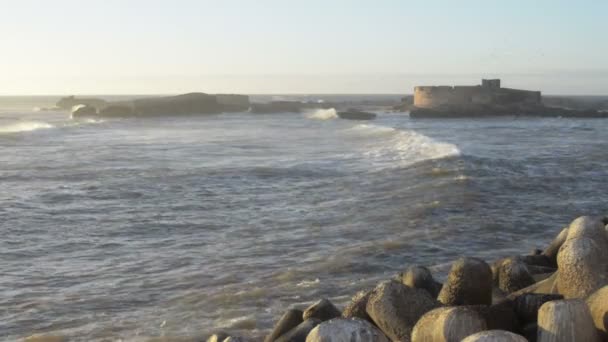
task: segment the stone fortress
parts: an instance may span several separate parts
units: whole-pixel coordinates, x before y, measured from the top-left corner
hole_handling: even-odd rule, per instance
[[[542,98],[540,91],[532,91],[506,88],[502,88],[500,79],[483,79],[481,85],[469,86],[417,86],[414,90],[414,106],[418,108],[429,109],[440,109],[455,108],[463,110],[489,106],[536,106],[541,105]]]

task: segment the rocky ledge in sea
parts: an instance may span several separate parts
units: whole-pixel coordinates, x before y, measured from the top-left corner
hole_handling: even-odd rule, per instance
[[[552,117],[575,118],[608,118],[608,112],[592,109],[572,109],[546,106],[544,105],[486,105],[464,106],[445,106],[437,108],[421,108],[410,105],[403,108],[410,111],[410,117],[415,118],[470,118],[493,117],[511,117],[515,116],[530,117]]]
[[[375,288],[355,294],[349,304],[341,310],[327,299],[322,299],[307,308],[287,310],[263,341],[270,342],[453,342],[517,342],[521,341],[556,342],[608,342],[608,218],[583,216],[578,218],[560,232],[544,250],[536,250],[529,254],[504,258],[489,264],[479,258],[463,257],[453,262],[445,283],[438,283],[425,266],[413,266],[394,278],[380,283]],[[231,335],[230,332],[218,332],[206,339],[207,342],[262,341],[262,339]]]

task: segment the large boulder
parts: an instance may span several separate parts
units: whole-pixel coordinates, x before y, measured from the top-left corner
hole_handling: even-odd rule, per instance
[[[371,291],[360,291],[352,298],[350,302],[345,308],[342,313],[342,317],[347,318],[358,318],[370,321],[372,321],[368,314],[367,315],[366,307]]]
[[[275,325],[271,333],[265,338],[264,342],[273,342],[279,337],[288,332],[303,322],[303,311],[295,309],[290,309],[283,315]]]
[[[477,332],[483,331],[487,329],[486,323],[483,317],[475,311],[465,307],[441,307],[426,313],[416,324],[413,330],[411,338],[412,342],[455,342],[460,341],[464,338]]]
[[[595,328],[594,323],[586,303],[580,299],[573,299],[571,300],[566,300],[550,301],[542,305],[538,313],[538,342],[600,342],[600,338],[598,333]]]
[[[142,116],[180,115],[203,114],[221,113],[223,107],[217,102],[217,98],[212,95],[201,93],[191,93],[181,95],[165,97],[144,98],[133,101],[134,109],[135,113]]]
[[[133,115],[133,110],[134,109],[129,106],[121,105],[109,105],[99,111],[99,116],[104,117],[128,117]]]
[[[561,247],[565,241],[568,234],[568,227],[561,229],[561,231],[550,244],[542,253],[544,255],[548,257],[555,266],[557,266],[557,255]]]
[[[324,321],[339,317],[341,316],[341,312],[327,299],[322,299],[308,307],[303,313],[303,319],[306,320],[311,318],[315,318]]]
[[[379,330],[367,321],[359,319],[346,319],[340,318],[324,322],[319,325],[310,332],[306,339],[306,342],[389,342],[388,338]]]
[[[462,340],[462,342],[528,342],[527,339],[520,335],[515,334],[511,332],[499,330],[488,330],[471,335]]]
[[[534,279],[531,274],[525,262],[520,258],[507,258],[500,261],[499,265],[496,268],[496,274],[495,276],[498,288],[506,293],[510,293],[527,287],[535,283]]]
[[[606,334],[608,333],[608,285],[600,289],[591,295],[586,301],[588,306],[595,325],[597,329]]]
[[[379,284],[372,292],[368,300],[366,309],[375,324],[393,341],[401,341],[406,342],[410,341],[411,332],[416,323],[424,314],[440,305],[426,290],[419,289],[406,286],[396,281],[387,281]]]
[[[442,284],[436,281],[433,277],[429,269],[423,266],[412,266],[405,272],[400,274],[398,278],[405,285],[411,287],[423,289],[428,291],[433,298],[437,298],[442,286]]]
[[[321,321],[315,318],[310,319],[306,320],[277,339],[276,338],[275,342],[305,342],[308,335],[315,327],[321,323]]]
[[[492,302],[492,272],[490,266],[482,260],[475,258],[461,258],[454,263],[449,273],[447,281],[444,284],[438,296],[438,300],[445,305],[453,306],[456,305],[490,305]]]
[[[556,286],[559,292],[566,298],[585,298],[608,283],[608,241],[603,223],[600,219],[584,216],[573,221],[568,230],[568,236],[559,251],[557,259],[558,267]]]

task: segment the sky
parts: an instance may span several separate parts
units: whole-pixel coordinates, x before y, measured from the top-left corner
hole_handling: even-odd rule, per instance
[[[480,78],[501,77],[504,86],[540,90],[548,94],[583,94],[608,95],[608,0],[563,1],[559,0],[461,0],[457,1],[357,0],[164,0],[0,0],[0,95],[54,94],[173,94],[193,91],[254,94],[371,93],[409,94],[415,85],[478,84]]]

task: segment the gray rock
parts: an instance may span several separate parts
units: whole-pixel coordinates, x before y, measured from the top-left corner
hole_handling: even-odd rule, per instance
[[[423,266],[412,266],[405,272],[400,274],[399,277],[400,281],[405,285],[411,287],[427,290],[433,298],[437,298],[442,286],[442,284],[436,281],[433,277],[429,269]]]
[[[526,265],[521,258],[506,258],[500,263],[497,268],[498,287],[504,292],[509,293],[525,288],[535,283],[535,282]]]
[[[321,323],[320,319],[313,318],[306,320],[274,341],[278,342],[305,342],[308,335],[315,327]]]
[[[490,305],[492,302],[492,273],[489,265],[482,260],[474,258],[461,258],[453,264],[447,279],[442,288],[437,299],[442,303],[450,306],[459,305]]]
[[[586,216],[578,218],[572,222],[568,230],[568,236],[559,251],[557,259],[558,267],[556,286],[559,292],[566,298],[585,298],[608,283],[608,242],[603,224],[599,219]]]
[[[350,302],[345,308],[342,313],[342,317],[347,318],[358,318],[366,320],[371,322],[372,321],[368,314],[367,315],[366,307],[371,291],[360,291],[352,298]]]
[[[388,338],[379,330],[367,321],[359,319],[347,319],[339,318],[324,322],[319,325],[309,333],[306,342],[389,342]]]
[[[213,334],[205,341],[208,342],[222,342],[229,337],[231,336],[225,332],[217,332]]]
[[[127,106],[111,105],[100,110],[99,112],[99,116],[106,117],[128,117],[133,115],[133,110],[131,107]]]
[[[596,328],[600,331],[606,336],[608,332],[608,286],[605,286],[600,289],[591,295],[586,301],[588,306]]]
[[[212,95],[201,93],[191,93],[181,95],[165,97],[144,98],[133,101],[134,113],[141,116],[153,116],[176,115],[209,114],[218,113],[222,112],[222,106],[217,102],[217,98]]]
[[[462,340],[462,342],[528,342],[528,340],[522,336],[515,334],[511,332],[498,330],[490,330],[477,333],[473,335],[469,336]]]
[[[558,294],[544,294],[526,293],[528,294],[523,294],[513,299],[513,305],[515,312],[520,320],[527,323],[533,323],[537,321],[538,311],[543,304],[550,301],[563,299],[563,296]]]
[[[324,321],[339,317],[341,316],[341,312],[327,299],[322,299],[317,302],[313,304],[309,307],[303,312],[303,319],[306,320],[311,318],[315,318]]]
[[[583,300],[576,299],[568,300],[549,301],[542,305],[538,313],[538,342],[600,342],[600,336],[595,328],[593,320],[586,304]]]
[[[484,318],[475,311],[465,307],[441,307],[428,312],[420,318],[413,330],[411,338],[412,342],[443,342],[460,341],[464,338],[475,333],[486,330],[487,328]]]
[[[393,341],[401,341],[406,342],[410,341],[411,332],[415,324],[424,314],[440,305],[436,300],[432,298],[426,290],[412,288],[404,285],[396,281],[386,281],[379,284],[372,292],[368,300],[366,309],[368,314],[376,325]]]
[[[303,322],[303,311],[295,309],[290,309],[283,315],[275,325],[271,333],[265,338],[264,342],[272,342],[281,336],[297,326]]]

